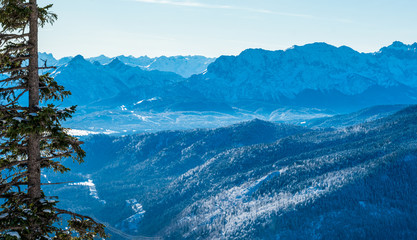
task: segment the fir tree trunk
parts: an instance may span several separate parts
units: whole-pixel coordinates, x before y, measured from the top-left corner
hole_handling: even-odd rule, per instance
[[[77,138],[70,136],[61,125],[61,121],[70,117],[75,111],[75,106],[68,108],[60,109],[52,103],[45,106],[39,107],[40,101],[61,101],[70,94],[51,77],[49,73],[39,76],[38,49],[38,27],[53,22],[57,19],[57,15],[48,11],[52,6],[39,7],[36,0],[0,0],[0,74],[9,74],[8,78],[0,80],[0,133],[1,137],[0,146],[0,171],[2,175],[0,180],[0,240],[13,238],[16,234],[20,235],[19,239],[31,240],[48,239],[50,235],[57,239],[94,239],[99,236],[103,238],[107,237],[103,225],[98,223],[92,218],[57,208],[56,201],[48,200],[41,188],[41,168],[49,168],[61,173],[70,171],[58,161],[67,158],[71,158],[81,163],[85,155]],[[19,100],[22,96],[27,96],[29,92],[29,106],[22,106]],[[66,224],[62,222],[63,216],[69,216]],[[45,152],[40,151],[47,148]]]
[[[38,17],[37,0],[30,0],[31,11],[29,29],[29,44],[30,48],[29,55],[29,72],[28,77],[29,99],[29,110],[32,114],[38,112],[39,102],[39,85],[38,62]],[[29,134],[28,149],[28,195],[32,200],[36,200],[41,197],[40,166],[40,138],[39,134]]]

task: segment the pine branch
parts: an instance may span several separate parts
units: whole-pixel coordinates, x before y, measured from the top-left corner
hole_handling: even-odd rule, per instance
[[[17,177],[10,182],[6,184],[1,185],[0,187],[1,191],[0,189],[0,195],[2,195],[10,189],[10,187],[12,187],[16,185],[18,182],[19,184],[19,180],[24,177],[26,177],[29,175],[26,173],[24,174],[22,174]]]
[[[0,167],[0,171],[4,171],[5,170],[19,165],[26,164],[29,162],[26,160],[22,160],[24,161],[18,161],[12,162],[4,166]]]
[[[30,35],[27,33],[25,34],[0,34],[0,40],[6,40],[6,41],[8,40],[22,38],[28,37]]]
[[[51,160],[56,158],[69,157],[70,157],[71,154],[75,152],[73,151],[67,151],[67,152],[59,154],[53,154],[52,156],[46,157],[42,157],[42,161],[46,161]]]
[[[0,80],[0,83],[12,81],[22,79],[27,77],[27,75],[23,75],[23,76],[10,77],[2,80]]]
[[[97,225],[101,225],[101,224],[96,222],[93,218],[79,214],[66,210],[56,208],[52,209],[59,215],[65,215],[63,214],[69,215],[75,217],[81,218],[83,220],[87,219],[88,220]]]
[[[10,46],[0,50],[0,52],[4,52],[7,53],[11,51],[17,51],[31,48],[32,47],[26,44],[24,45],[23,45],[11,47]]]
[[[28,68],[28,66],[24,67],[21,67],[12,69],[8,69],[1,71],[0,70],[0,74],[2,74],[16,71],[27,70]]]
[[[6,105],[2,106],[0,106],[0,112],[7,112],[11,110],[18,111],[18,110],[25,111],[29,110],[29,108],[27,107],[23,107],[17,106],[11,107],[9,106],[13,104],[11,103],[16,103],[20,97],[18,96],[17,100],[14,101]],[[26,90],[24,93],[27,92]]]
[[[9,59],[11,62],[15,62],[19,61],[28,60],[30,57],[26,55],[22,56],[16,57],[18,56],[14,57],[12,57]]]
[[[19,150],[23,150],[27,149],[27,146],[12,146],[14,147],[10,146],[5,146],[1,147],[0,145],[0,150],[4,150],[14,148]]]
[[[5,92],[17,90],[22,90],[27,89],[27,87],[21,86],[16,86],[18,87],[4,88],[0,88],[0,93],[3,92]]]
[[[43,157],[38,161],[42,163],[47,162],[53,159],[58,158],[67,157],[71,157],[69,156],[75,152],[73,151],[69,151],[61,154],[55,154],[51,156],[47,157]],[[21,161],[17,161],[9,163],[7,165],[0,167],[0,172],[11,168],[20,165],[27,164],[30,162],[27,160],[23,160]]]
[[[26,230],[26,227],[13,226],[13,227],[0,228],[0,232],[11,231],[22,230]]]
[[[90,236],[88,239],[91,237],[95,237],[99,236],[104,239],[109,237],[105,232],[105,225],[101,223],[90,217],[79,214],[69,211],[61,209],[54,207],[53,210],[57,215],[68,215],[88,225],[84,226],[73,226],[74,228],[72,230],[81,234],[82,237],[85,233],[85,235]],[[91,231],[86,231],[89,227]]]
[[[4,107],[8,107],[17,103],[20,98],[26,93],[29,91],[26,89],[16,97],[15,98],[15,99],[6,105],[4,105]],[[13,107],[16,108],[18,110],[28,110],[28,108],[26,107]]]
[[[22,50],[28,50],[32,48],[32,47],[28,45],[24,45],[26,46],[14,47],[7,48],[0,50],[1,53],[3,50],[3,54],[8,55],[6,54],[10,54],[10,52]]]

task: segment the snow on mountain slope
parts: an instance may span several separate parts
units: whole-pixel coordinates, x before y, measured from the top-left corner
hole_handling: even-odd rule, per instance
[[[74,177],[84,176],[93,180],[100,198],[106,201],[105,205],[91,199],[88,191],[82,194],[66,187],[57,187],[63,203],[120,228],[129,233],[173,239],[380,239],[415,239],[417,232],[416,224],[417,166],[416,106],[411,106],[387,117],[363,124],[332,130],[311,130],[299,127],[256,120],[219,129],[200,129],[185,131],[168,131],[121,137],[97,135],[86,140],[85,149],[90,153],[85,166],[70,166]],[[141,204],[134,209],[127,201]]]
[[[78,55],[72,59],[69,63],[58,68],[51,75],[68,90],[72,92],[72,94],[65,103],[68,104],[76,104],[83,105],[104,98],[108,98],[114,96],[122,90],[127,89],[127,85],[117,77],[108,72],[102,71],[102,68],[95,65],[87,61],[80,55]]]
[[[389,104],[408,104],[417,103],[417,44],[405,45],[397,41],[390,46],[383,48],[377,53],[359,53],[347,47],[336,47],[323,43],[317,43],[294,47],[285,51],[268,51],[260,49],[247,49],[238,56],[222,56],[208,66],[207,72],[193,76],[186,80],[167,73],[156,73],[157,71],[141,71],[123,62],[127,57],[115,58],[104,65],[98,64],[89,64],[84,61],[78,61],[83,57],[77,56],[75,60],[57,70],[54,75],[64,83],[72,82],[72,87],[81,86],[84,79],[95,86],[91,90],[102,94],[98,99],[110,98],[124,90],[134,92],[131,88],[138,87],[145,88],[141,92],[153,92],[136,97],[137,101],[154,98],[164,99],[166,93],[178,92],[176,99],[197,97],[193,101],[209,100],[226,103],[233,106],[246,109],[253,105],[255,111],[263,105],[270,103],[280,106],[296,106],[328,108],[338,111],[351,105],[351,111],[374,105]],[[207,58],[195,56],[196,57],[162,57],[150,63],[148,69],[153,69],[150,66],[167,71],[182,69],[181,64],[197,71],[201,62],[210,63]],[[98,85],[94,75],[100,76],[107,84]],[[67,67],[72,67],[66,72],[78,72],[74,76],[62,74]],[[166,89],[177,89],[173,91],[153,91],[163,86]],[[168,97],[166,101],[170,104],[177,100]],[[96,59],[104,62],[105,55]],[[146,57],[136,60],[147,62]],[[123,105],[134,104],[125,101]],[[181,91],[186,88],[192,91]]]
[[[150,71],[155,70],[159,71],[172,72],[186,78],[192,76],[192,75],[201,73],[206,70],[208,65],[213,62],[214,62],[215,58],[209,58],[202,56],[176,56],[168,57],[164,56],[152,58],[145,56],[138,57],[121,55],[114,58],[111,58],[104,55],[100,55],[100,56],[88,58],[86,59],[92,63],[96,62],[101,65],[105,65],[111,63],[114,59],[118,59],[125,64],[130,66],[143,68],[141,69],[146,70]],[[55,59],[52,54],[44,53],[39,53],[39,60],[47,60],[47,63],[52,66],[61,66],[68,63],[73,57],[67,57],[60,59]]]
[[[417,44],[409,45],[396,42],[375,53],[359,53],[347,47],[336,47],[323,43],[317,43],[294,47],[285,51],[268,51],[260,49],[250,49],[243,52],[238,56],[222,56],[208,66],[207,72],[186,79],[172,72],[148,71],[131,65],[136,61],[168,68],[176,62],[188,62],[188,67],[193,62],[203,61],[205,57],[195,61],[188,57],[165,58],[161,57],[161,61],[149,62],[146,57],[135,59],[128,57],[109,59],[104,56],[94,59],[100,61],[110,60],[103,65],[97,62],[92,63],[78,56],[56,70],[52,75],[74,93],[66,103],[79,105],[80,114],[88,116],[94,126],[94,115],[103,125],[90,127],[109,129],[106,125],[121,126],[130,126],[125,129],[120,128],[116,131],[130,131],[140,124],[147,125],[145,129],[158,130],[158,125],[145,120],[158,119],[164,121],[159,130],[166,129],[165,122],[177,129],[184,129],[182,120],[186,119],[190,121],[189,128],[202,127],[216,127],[251,119],[255,117],[275,121],[296,120],[302,122],[318,116],[323,117],[335,114],[348,113],[376,105],[417,104]],[[73,128],[81,130],[95,130],[72,125]],[[127,115],[127,125],[118,120]],[[129,64],[124,63],[127,59],[131,60]],[[211,119],[211,123],[218,121],[214,124],[206,124]],[[53,57],[46,54],[45,58]],[[224,123],[220,126],[218,120]]]
[[[184,80],[183,78],[174,73],[169,72],[155,71],[146,71],[141,69],[137,67],[133,67],[125,64],[117,58],[115,58],[108,64],[103,66],[102,68],[116,76],[125,84],[130,88],[138,87],[147,88],[154,88],[158,89]]]
[[[365,54],[357,52],[347,47],[336,47],[323,43],[316,43],[303,46],[295,46],[284,51],[268,51],[260,49],[247,49],[238,56],[222,56],[209,66],[207,72],[193,77],[188,80],[189,86],[204,92],[207,96],[224,99],[229,102],[248,99],[279,102],[284,98],[294,98],[305,90],[313,90],[321,92],[336,91],[348,96],[360,94],[371,87],[376,86],[387,88],[402,85],[412,88],[417,88],[417,61],[416,44],[408,46],[396,41],[393,45],[387,47],[376,53]]]
[[[303,126],[311,127],[316,128],[341,128],[351,126],[357,124],[368,122],[391,115],[400,110],[406,108],[406,105],[388,105],[386,106],[376,106],[369,108],[363,109],[359,111],[353,113],[322,118],[316,118],[311,120],[307,120]]]
[[[368,123],[330,132],[312,132],[280,140],[272,144],[237,148],[218,155],[175,180],[161,195],[166,201],[147,210],[156,213],[159,206],[174,204],[178,206],[187,206],[169,224],[168,229],[159,233],[177,238],[192,239],[201,235],[205,239],[225,238],[226,239],[275,239],[279,236],[285,239],[294,239],[290,236],[303,236],[302,239],[334,239],[334,236],[344,236],[343,239],[358,239],[363,232],[370,239],[378,239],[385,235],[391,238],[405,234],[409,236],[417,236],[417,228],[411,224],[406,224],[401,227],[393,226],[391,221],[402,222],[407,216],[414,219],[417,215],[413,213],[409,215],[409,208],[414,209],[412,202],[415,197],[408,197],[408,191],[416,192],[415,184],[410,182],[416,174],[407,168],[417,169],[416,146],[417,142],[415,121],[417,110],[415,106],[386,118]],[[354,219],[367,219],[360,224]],[[330,228],[325,227],[328,223],[336,227]],[[386,185],[380,186],[383,181]],[[325,220],[320,216],[326,216]]]
[[[187,78],[195,74],[199,74],[205,71],[209,65],[216,59],[212,58],[208,58],[201,56],[183,56],[167,57],[164,56],[157,58],[148,66],[146,68],[150,70],[157,70],[161,71],[174,72],[182,76]]]
[[[136,67],[127,66],[117,59],[115,59],[107,65],[97,65],[85,60],[82,56],[78,55],[72,59],[69,63],[60,67],[51,74],[60,83],[73,93],[65,103],[70,104],[86,105],[90,103],[114,97],[122,92],[135,87],[141,87],[143,92],[149,91],[151,89],[160,89],[175,82],[183,81],[183,78],[173,73],[154,71],[146,71]]]
[[[186,78],[192,76],[192,75],[201,73],[206,70],[208,65],[213,62],[214,62],[215,58],[207,58],[203,56],[175,56],[169,57],[163,56],[154,58],[150,58],[146,56],[136,58],[132,56],[119,56],[115,58],[117,58],[124,63],[131,66],[136,66],[149,71],[154,70],[169,72],[173,72]],[[90,61],[97,61],[104,65],[112,61],[112,59],[103,55],[98,57],[87,59]]]

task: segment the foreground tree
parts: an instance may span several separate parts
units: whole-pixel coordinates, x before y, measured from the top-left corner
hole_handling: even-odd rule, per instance
[[[48,68],[44,62],[41,68],[38,62],[38,27],[55,21],[58,16],[48,11],[52,6],[39,7],[36,0],[0,0],[0,102],[0,169],[1,173],[0,184],[0,239],[92,239],[97,236],[105,237],[104,226],[97,223],[91,218],[57,208],[57,202],[54,197],[46,197],[42,190],[41,175],[41,169],[52,169],[57,172],[63,173],[69,170],[59,162],[63,158],[71,158],[81,163],[85,154],[80,147],[80,142],[68,134],[60,124],[74,113],[75,107],[60,109],[52,103],[61,101],[70,94],[52,78],[49,74],[39,75],[39,70]],[[68,220],[65,225],[62,220]]]

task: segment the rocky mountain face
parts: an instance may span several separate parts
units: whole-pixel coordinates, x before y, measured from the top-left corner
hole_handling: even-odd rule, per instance
[[[205,73],[191,77],[188,81],[188,86],[192,89],[201,91],[208,98],[218,98],[230,103],[237,103],[247,100],[254,100],[284,104],[307,105],[312,102],[316,107],[325,106],[333,107],[352,104],[355,108],[375,105],[375,101],[380,104],[389,103],[407,103],[416,101],[417,75],[417,44],[405,45],[399,42],[395,42],[390,46],[382,48],[379,52],[366,54],[357,52],[347,47],[336,47],[323,43],[316,43],[303,46],[295,46],[284,51],[268,51],[260,49],[247,49],[238,56],[222,56],[209,66]]]
[[[395,239],[413,239],[417,237],[416,181],[417,165],[417,106],[411,106],[383,118],[359,124],[332,129],[312,129],[257,120],[218,129],[200,129],[184,131],[169,131],[121,137],[115,137],[99,135],[88,138],[84,147],[89,153],[86,166],[73,166],[73,174],[65,178],[78,179],[81,183],[54,189],[61,197],[61,204],[71,209],[91,215],[132,236],[163,236],[167,239]],[[350,120],[357,116],[359,123],[379,109],[373,109],[350,115]],[[114,232],[116,240],[119,235]]]
[[[405,45],[396,41],[390,46],[382,48],[379,52],[366,54],[357,52],[347,47],[336,47],[322,43],[316,43],[303,46],[297,46],[284,51],[268,51],[260,49],[249,49],[236,56],[222,56],[208,66],[209,60],[202,57],[180,57],[170,58],[162,57],[150,64],[146,57],[136,59],[135,61],[161,67],[151,68],[170,72],[182,68],[180,62],[189,61],[190,69],[198,69],[199,62],[206,61],[208,67],[206,72],[185,79],[177,75],[159,71],[139,71],[144,68],[135,67],[134,61],[128,57],[118,58],[111,61],[103,56],[96,59],[107,64],[103,65],[97,61],[93,64],[77,56],[54,72],[54,76],[63,83],[76,91],[85,83],[91,83],[91,101],[113,98],[112,102],[119,102],[126,106],[131,105],[139,101],[154,98],[158,100],[152,103],[161,106],[172,104],[181,105],[182,99],[191,99],[186,103],[193,102],[201,103],[208,100],[252,111],[256,111],[266,106],[272,111],[279,107],[288,106],[310,107],[334,110],[338,112],[348,112],[375,105],[388,104],[408,104],[417,103],[417,44]],[[169,109],[169,107],[157,107],[159,111]],[[80,102],[79,106],[87,103]]]

